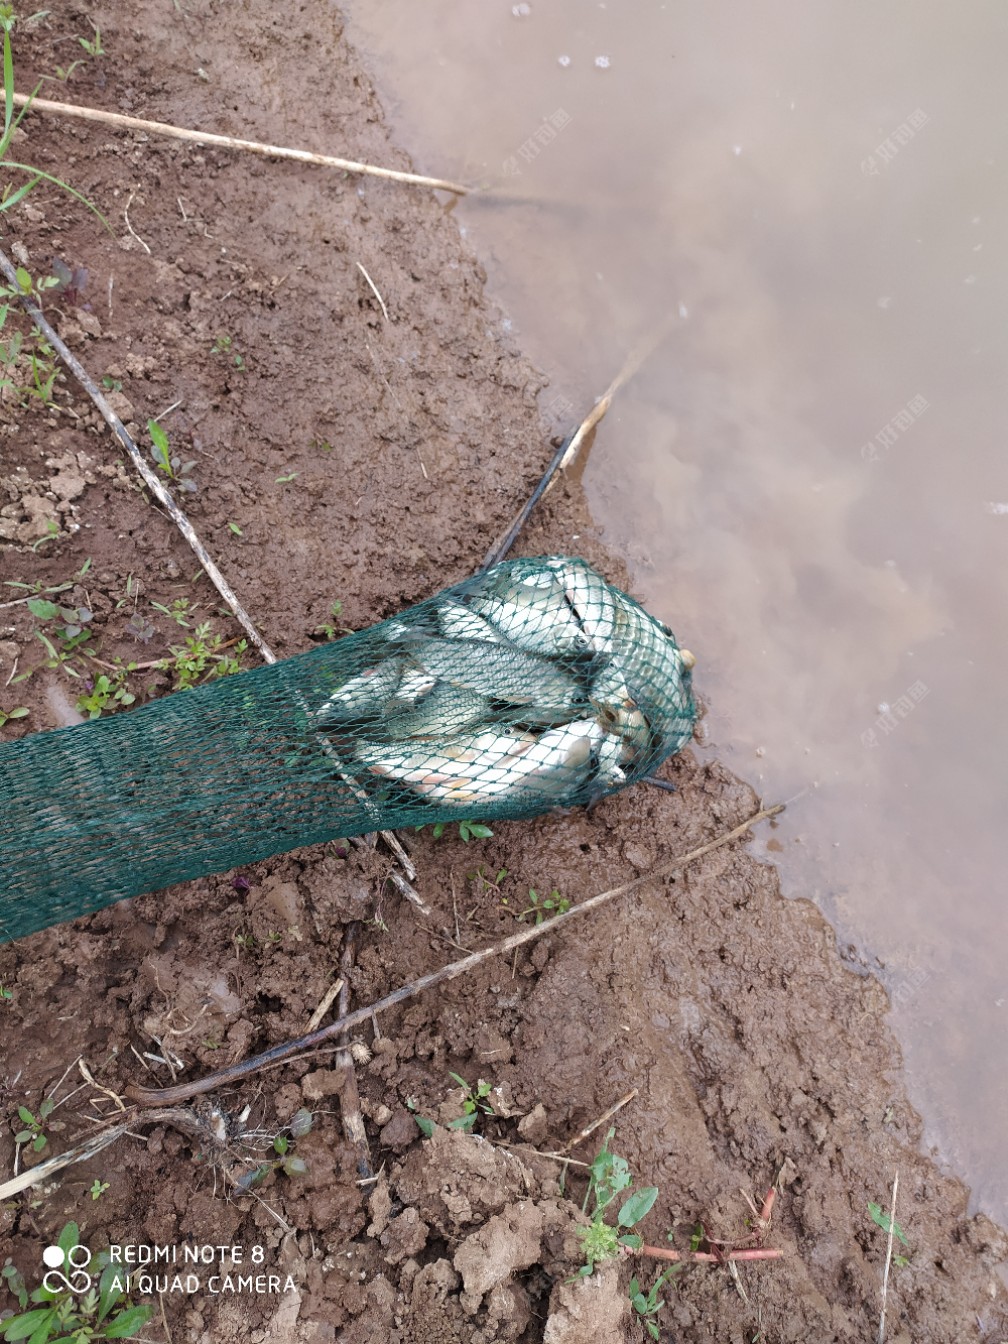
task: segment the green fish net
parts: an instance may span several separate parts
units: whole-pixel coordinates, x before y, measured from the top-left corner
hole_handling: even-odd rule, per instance
[[[0,941],[13,939],[129,897],[330,839],[442,821],[516,819],[596,800],[635,782],[687,742],[696,721],[690,674],[692,655],[681,653],[671,631],[577,558],[550,557],[505,562],[379,624],[287,660],[179,693],[113,717],[27,737],[0,748]]]

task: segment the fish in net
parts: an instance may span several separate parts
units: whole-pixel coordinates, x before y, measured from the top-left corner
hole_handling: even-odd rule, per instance
[[[381,623],[317,649],[95,722],[33,735],[0,747],[0,815],[3,819],[3,861],[0,865],[0,940],[14,938],[127,897],[232,868],[322,840],[439,821],[516,819],[596,801],[643,778],[690,739],[697,714],[691,686],[692,655],[679,647],[671,630],[578,558],[554,556],[503,562]]]

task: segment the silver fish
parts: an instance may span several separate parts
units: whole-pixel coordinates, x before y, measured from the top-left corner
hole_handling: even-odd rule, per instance
[[[481,640],[493,643],[501,642],[500,633],[490,622],[464,604],[452,598],[441,601],[438,606],[438,620],[441,632],[446,638],[458,640]]]
[[[557,802],[576,793],[588,782],[595,765],[595,753],[605,736],[595,719],[580,719],[541,733],[533,747],[523,754],[511,786],[516,790],[534,790],[537,794],[550,796]]]
[[[414,707],[432,692],[438,683],[436,678],[422,669],[407,668],[403,673],[396,689],[395,696],[386,706],[386,712],[392,713],[405,711]]]
[[[398,699],[390,702],[385,709],[385,727],[388,737],[394,741],[420,737],[441,737],[459,732],[483,722],[489,717],[491,708],[490,701],[476,693],[443,681],[435,681],[428,693],[415,701],[412,707],[399,707]]]
[[[560,711],[574,707],[583,700],[583,694],[572,677],[544,658],[511,647],[475,642],[465,642],[419,636],[410,642],[410,653],[415,662],[429,673],[454,685],[474,691],[481,695],[519,705],[554,706]]]
[[[630,768],[646,758],[653,745],[653,736],[650,723],[629,689],[619,666],[613,661],[595,676],[590,691],[591,702],[596,711],[600,725],[620,743],[620,764]]]
[[[439,802],[462,806],[482,802],[501,791],[514,776],[516,762],[535,745],[536,738],[530,733],[487,731],[460,742],[451,740],[431,741],[423,747],[396,750],[371,744],[359,744],[355,757],[375,774],[393,779],[409,786],[422,797]]]
[[[679,649],[668,629],[639,609],[633,612],[627,605],[628,628],[634,632],[634,642],[628,645],[622,663],[632,687],[632,698],[646,717],[652,731],[652,750],[664,755],[679,750],[691,736],[695,720],[695,709],[691,688],[691,670],[695,662],[692,653]],[[642,751],[646,751],[643,735],[628,724],[624,724],[629,734],[637,740]]]
[[[618,789],[627,782],[627,774],[624,765],[625,744],[618,736],[608,733],[604,733],[595,750],[596,781],[602,790]]]
[[[591,644],[566,598],[563,585],[555,575],[540,573],[522,578],[505,577],[497,581],[489,591],[472,595],[469,603],[504,637],[522,649],[549,656],[591,651]]]
[[[396,693],[403,671],[403,663],[397,659],[389,658],[351,678],[325,702],[318,712],[319,720],[347,720],[360,717],[368,717],[380,714],[388,700]]]
[[[547,561],[564,587],[565,597],[593,651],[600,653],[611,653],[618,630],[619,615],[615,595],[605,580],[584,562],[573,558],[554,557]]]

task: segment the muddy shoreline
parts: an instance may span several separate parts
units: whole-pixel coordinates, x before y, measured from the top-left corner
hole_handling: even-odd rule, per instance
[[[738,844],[505,962],[496,961],[388,1015],[354,1041],[354,1064],[376,1183],[362,1187],[340,1116],[346,1081],[331,1054],[302,1060],[215,1099],[229,1132],[225,1151],[163,1123],[0,1207],[0,1253],[37,1284],[42,1250],[72,1218],[87,1244],[263,1246],[266,1272],[294,1280],[291,1292],[164,1292],[144,1337],[175,1340],[520,1341],[646,1338],[627,1301],[628,1263],[572,1285],[583,1176],[573,1167],[562,1195],[554,1152],[634,1087],[611,1145],[660,1196],[643,1227],[649,1241],[687,1249],[700,1223],[707,1238],[744,1241],[769,1186],[780,1188],[766,1240],[784,1259],[742,1268],[741,1291],[723,1268],[692,1267],[664,1288],[663,1340],[862,1340],[877,1336],[885,1236],[869,1215],[900,1170],[900,1223],[911,1246],[889,1282],[889,1338],[936,1341],[1006,1337],[1008,1305],[997,1267],[1008,1253],[1004,1232],[967,1212],[967,1191],[920,1150],[921,1122],[908,1104],[882,986],[840,957],[832,931],[810,901],[782,899],[775,871]],[[182,501],[201,535],[280,657],[308,647],[331,627],[360,629],[470,573],[537,480],[551,449],[537,400],[546,382],[517,349],[445,204],[430,193],[35,117],[18,155],[68,179],[107,211],[114,237],[54,188],[38,190],[5,221],[3,244],[44,275],[56,256],[88,273],[79,293],[46,300],[57,327],[134,427],[174,406],[162,421],[199,487]],[[351,982],[353,1007],[517,929],[531,889],[576,902],[730,830],[760,805],[750,787],[686,750],[665,769],[678,793],[633,789],[584,814],[497,825],[490,840],[408,836],[433,915],[425,920],[386,885],[384,859],[323,845],[150,895],[0,949],[0,1179],[14,1169],[17,1107],[60,1099],[44,1156],[67,1146],[113,1106],[106,1094],[60,1078],[79,1056],[109,1092],[199,1075],[302,1031],[337,974],[348,923],[358,928]],[[239,635],[172,525],[146,499],[77,388],[57,380],[54,408],[5,396],[0,437],[0,580],[48,587],[91,613],[89,642],[104,661],[157,662],[206,620],[225,644]],[[390,141],[377,95],[335,17],[197,2],[181,15],[131,2],[95,13],[107,55],[84,62],[57,93],[78,102],[408,169],[407,155]],[[574,551],[625,587],[629,577],[595,535],[576,481],[553,490],[522,535],[516,554]],[[30,710],[0,728],[4,741],[72,718],[83,688],[61,667],[6,685],[0,707]],[[92,12],[71,4],[16,34],[19,88],[65,61]],[[24,603],[0,611],[0,683],[45,661],[38,620]],[[494,1115],[479,1114],[475,1136],[446,1129],[464,1103],[451,1074],[491,1084]],[[305,1171],[283,1171],[271,1140],[307,1108],[313,1128],[292,1143]],[[148,667],[128,680],[138,702],[173,689],[175,673]],[[241,1180],[264,1163],[270,1168],[252,1191]],[[414,1113],[439,1125],[425,1140]]]

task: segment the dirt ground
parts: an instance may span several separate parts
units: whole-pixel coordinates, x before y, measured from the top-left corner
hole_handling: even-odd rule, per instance
[[[746,1243],[768,1188],[779,1190],[765,1244],[783,1250],[780,1261],[689,1267],[665,1287],[657,1326],[666,1341],[862,1341],[877,1337],[886,1236],[868,1214],[900,1173],[898,1220],[910,1243],[888,1284],[889,1339],[926,1342],[1008,1339],[1004,1232],[967,1212],[967,1191],[922,1152],[878,980],[843,953],[812,903],[781,899],[775,871],[739,844],[387,1014],[354,1038],[353,1060],[375,1180],[363,1181],[341,1120],[347,1073],[332,1052],[306,1057],[226,1090],[192,1110],[188,1126],[146,1122],[95,1158],[0,1204],[0,1253],[37,1284],[43,1249],[72,1218],[87,1246],[238,1246],[277,1283],[231,1291],[163,1282],[139,1298],[155,1305],[147,1340],[562,1344],[647,1338],[626,1297],[632,1273],[651,1284],[654,1266],[615,1261],[574,1283],[585,1169],[547,1158],[630,1091],[611,1145],[660,1196],[642,1228],[651,1244]],[[268,641],[284,657],[341,628],[361,628],[469,574],[538,478],[559,427],[540,421],[542,377],[514,346],[444,200],[427,191],[34,115],[16,155],[67,179],[107,213],[114,237],[67,195],[46,186],[4,218],[2,247],[42,277],[57,258],[88,273],[45,301],[53,322],[135,428],[157,414],[199,488],[181,501]],[[354,930],[353,1007],[516,930],[530,888],[577,902],[727,831],[759,806],[748,786],[686,752],[665,768],[678,793],[637,787],[585,813],[496,826],[491,840],[411,835],[427,919],[386,884],[384,859],[331,843],[169,889],[0,948],[0,1183],[14,1170],[18,1108],[57,1098],[42,1159],[86,1135],[115,1102],[79,1076],[78,1056],[108,1092],[194,1077],[301,1033],[337,975],[349,928]],[[64,3],[15,33],[19,88],[85,55],[78,41],[98,22],[106,55],[87,58],[48,96],[409,169],[333,7],[123,0],[96,8]],[[6,393],[0,405],[0,581],[64,588],[55,599],[91,612],[89,647],[103,659],[156,663],[205,619],[226,644],[240,635],[169,520],[151,504],[76,385],[57,381],[54,406]],[[0,709],[29,709],[0,729],[4,741],[74,721],[86,684],[46,661],[22,588],[0,588]],[[628,576],[595,539],[575,482],[554,490],[520,539],[518,553],[579,552],[619,583]],[[446,1127],[463,1105],[452,1073],[493,1086],[473,1135]],[[313,1128],[290,1142],[305,1171],[284,1172],[272,1140],[305,1107]],[[169,672],[146,667],[125,683],[139,702],[173,688]],[[189,629],[158,609],[187,600]],[[701,658],[696,683],[703,692],[702,631],[683,632]],[[604,1129],[570,1151],[591,1161]],[[439,1123],[424,1139],[412,1111]],[[387,317],[357,265],[381,291]]]

